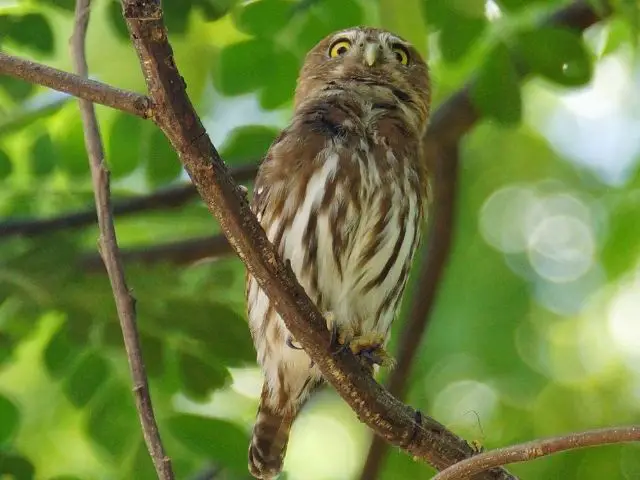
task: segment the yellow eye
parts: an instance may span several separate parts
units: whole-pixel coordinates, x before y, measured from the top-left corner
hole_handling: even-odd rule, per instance
[[[344,55],[351,47],[351,42],[345,39],[342,39],[337,41],[332,45],[330,49],[329,54],[332,58]]]
[[[402,64],[403,65],[407,65],[408,63],[408,57],[409,57],[407,49],[403,46],[399,45],[394,45],[392,49],[393,52],[398,62]]]

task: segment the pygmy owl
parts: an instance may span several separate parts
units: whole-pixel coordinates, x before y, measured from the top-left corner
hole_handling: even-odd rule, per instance
[[[371,363],[382,363],[387,357],[383,349],[404,290],[412,260],[420,239],[426,209],[428,177],[423,157],[423,139],[430,112],[430,82],[427,66],[414,47],[400,37],[380,29],[356,27],[329,35],[308,52],[296,86],[293,120],[271,146],[260,167],[256,180],[252,208],[268,237],[284,260],[289,262],[299,282],[328,320],[340,343]],[[246,291],[250,330],[265,379],[249,452],[249,470],[255,478],[271,479],[280,473],[292,422],[311,392],[322,382],[322,374],[296,342],[254,278],[248,274]]]

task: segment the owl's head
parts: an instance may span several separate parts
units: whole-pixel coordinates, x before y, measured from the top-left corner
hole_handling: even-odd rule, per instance
[[[307,55],[299,76],[296,92],[296,105],[318,94],[331,85],[337,85],[341,88],[365,91],[370,95],[372,88],[378,85],[394,89],[398,96],[420,112],[421,116],[427,118],[430,105],[430,82],[428,68],[418,51],[409,42],[390,32],[380,29],[368,27],[354,27],[330,34],[319,42]]]

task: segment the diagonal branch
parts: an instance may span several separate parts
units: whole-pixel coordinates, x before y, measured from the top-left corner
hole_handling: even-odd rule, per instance
[[[507,464],[523,462],[564,451],[617,443],[640,442],[640,424],[635,426],[615,427],[570,434],[565,436],[542,439],[486,452],[458,463],[437,474],[432,480],[447,480],[466,479],[487,469]]]
[[[97,218],[95,209],[88,209],[51,218],[41,219],[10,219],[0,223],[0,239],[21,235],[30,237],[86,227],[95,224]],[[146,211],[151,211],[174,208],[178,208],[197,197],[197,192],[194,186],[190,184],[169,187],[144,195],[137,196],[124,200],[113,202],[113,214],[117,216],[125,216]],[[254,162],[229,169],[236,182],[243,183],[251,181],[255,175],[258,167]]]
[[[160,480],[173,480],[174,476],[170,459],[166,456],[155,419],[136,324],[135,302],[129,291],[126,283],[122,261],[119,254],[115,230],[112,217],[109,187],[109,173],[104,162],[104,152],[94,108],[90,101],[81,99],[79,103],[84,130],[84,135],[94,187],[95,201],[100,229],[99,250],[108,273],[114,295],[133,382],[133,389],[144,438]],[[71,54],[76,71],[83,77],[88,76],[85,49],[85,41],[90,13],[90,0],[76,0],[74,31],[71,40]]]
[[[176,67],[164,24],[160,0],[122,0],[124,15],[140,61],[150,96],[156,106],[154,119],[169,139],[207,206],[218,220],[231,245],[272,301],[288,328],[320,369],[324,376],[356,413],[360,419],[387,441],[403,449],[413,456],[427,461],[439,470],[475,454],[474,450],[461,438],[450,432],[434,419],[417,414],[415,410],[399,401],[366,374],[358,361],[348,349],[332,355],[330,335],[325,320],[297,281],[290,267],[285,266],[250,209],[245,197],[231,178],[227,169],[210,140],[187,95],[184,82]],[[483,474],[481,478],[513,478],[504,470],[498,469]]]
[[[437,291],[446,267],[453,235],[458,163],[457,144],[479,119],[479,115],[474,108],[469,93],[473,87],[473,79],[443,103],[434,113],[426,138],[428,163],[435,171],[436,180],[434,184],[435,196],[433,219],[426,255],[419,270],[418,283],[419,294],[414,295],[408,319],[398,345],[398,364],[389,377],[388,387],[390,392],[399,398],[404,397],[412,366],[428,324],[437,296]],[[544,21],[545,25],[584,30],[601,19],[588,1],[580,0],[555,12]],[[361,480],[374,480],[378,475],[389,446],[379,438],[374,436],[361,476]],[[603,3],[600,15],[605,16],[610,13],[609,6]],[[443,145],[442,155],[438,155],[437,145]],[[524,77],[528,72],[522,71]]]
[[[0,52],[0,73],[8,75],[36,84],[41,85],[96,103],[100,104],[144,118],[152,117],[152,105],[149,99],[145,96],[132,92],[109,86],[103,83],[27,60]]]

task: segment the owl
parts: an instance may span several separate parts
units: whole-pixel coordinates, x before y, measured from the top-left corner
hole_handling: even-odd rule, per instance
[[[405,287],[413,257],[421,237],[428,198],[428,175],[423,157],[423,139],[430,113],[430,82],[428,68],[414,46],[388,31],[366,27],[356,27],[334,33],[320,41],[307,55],[296,85],[293,120],[274,141],[259,168],[250,207],[281,257],[288,262],[309,297],[326,316],[337,348],[349,348],[370,366],[389,362],[384,347]],[[249,470],[256,479],[271,479],[281,472],[292,422],[309,396],[323,381],[321,372],[295,340],[255,279],[248,273],[246,291],[249,326],[264,377],[261,399],[249,449]]]

